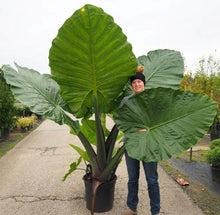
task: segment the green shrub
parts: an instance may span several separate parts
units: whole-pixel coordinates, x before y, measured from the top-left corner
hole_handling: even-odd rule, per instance
[[[220,168],[220,147],[215,147],[215,148],[208,151],[207,156],[208,163],[212,164],[212,166],[219,166]]]
[[[22,117],[27,117],[32,115],[33,113],[30,109],[29,107],[25,106],[16,106],[16,108],[17,116]]]
[[[23,108],[23,112],[25,117],[31,116],[33,113],[28,106],[24,106]]]
[[[220,139],[216,139],[210,142],[210,149],[214,149],[216,147],[220,147]]]

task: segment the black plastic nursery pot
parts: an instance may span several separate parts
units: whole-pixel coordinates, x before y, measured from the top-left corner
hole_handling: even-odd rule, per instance
[[[216,134],[211,133],[210,137],[211,135],[211,141],[217,139],[219,139],[220,137],[220,133],[216,133]]]
[[[211,165],[210,167],[211,167],[212,180],[218,182],[220,182],[220,167],[216,167]]]
[[[9,128],[5,128],[1,130],[0,133],[0,137],[5,138],[5,137],[9,137],[10,135],[10,129]]]
[[[96,193],[95,202],[94,212],[105,212],[111,210],[113,206],[114,199],[114,195],[115,185],[117,178],[117,176],[115,176],[112,181],[106,182],[104,183],[99,186]],[[86,177],[86,175],[85,174],[83,178],[85,185],[86,204],[87,209],[90,210],[91,210],[91,198],[92,182],[87,180]]]

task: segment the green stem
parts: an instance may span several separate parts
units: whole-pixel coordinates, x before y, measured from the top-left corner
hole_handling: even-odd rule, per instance
[[[98,99],[94,98],[95,116],[96,129],[97,143],[97,159],[99,167],[103,171],[106,165],[106,152],[105,141],[104,132],[101,123],[101,115],[99,111],[98,112],[98,107],[97,100]]]

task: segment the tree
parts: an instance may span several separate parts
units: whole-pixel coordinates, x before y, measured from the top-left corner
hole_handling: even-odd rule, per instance
[[[180,89],[187,91],[191,91],[195,93],[199,93],[205,95],[207,95],[212,99],[218,103],[218,111],[212,126],[211,127],[211,133],[217,134],[220,126],[220,62],[213,56],[211,55],[207,58],[203,57],[203,58],[199,60],[195,75],[193,77],[192,73],[186,73],[180,85]]]
[[[10,88],[3,77],[3,72],[0,68],[0,114],[0,136],[8,136],[10,131],[16,120],[15,116],[16,110],[15,106],[14,105],[14,97],[10,90]]]
[[[203,58],[199,60],[198,67],[196,68],[196,72],[194,76],[190,72],[186,73],[181,83],[180,88],[181,89],[186,91],[188,90],[196,93],[200,93],[204,95],[208,95],[208,96],[219,104],[220,104],[220,62],[219,62],[211,55],[207,58],[203,57]]]

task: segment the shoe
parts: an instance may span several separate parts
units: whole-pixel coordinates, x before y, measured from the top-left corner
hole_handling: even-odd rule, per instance
[[[131,209],[123,213],[123,215],[137,215],[137,211],[132,211]]]

